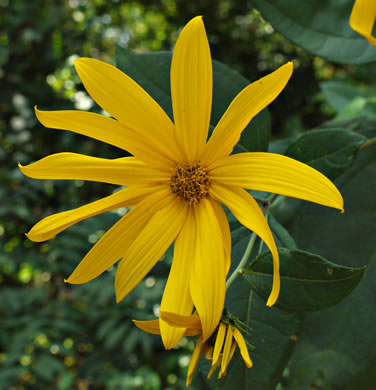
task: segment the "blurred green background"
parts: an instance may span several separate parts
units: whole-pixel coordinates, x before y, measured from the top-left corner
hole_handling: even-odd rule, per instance
[[[367,65],[360,67],[330,64],[300,49],[278,34],[253,7],[250,1],[232,0],[190,2],[183,0],[145,0],[136,2],[115,0],[0,0],[0,267],[0,390],[49,389],[67,390],[154,389],[181,389],[185,387],[185,373],[193,346],[191,341],[183,340],[179,349],[165,352],[159,338],[143,333],[132,325],[131,319],[151,319],[158,315],[158,306],[171,259],[170,253],[124,301],[117,305],[115,301],[112,269],[90,283],[80,286],[65,285],[63,281],[73,270],[83,256],[105,231],[125,210],[107,213],[83,222],[52,240],[40,244],[32,243],[24,235],[32,225],[45,216],[82,205],[111,193],[113,186],[95,183],[32,180],[21,176],[16,163],[27,164],[52,153],[68,151],[100,157],[120,157],[122,152],[112,147],[78,135],[46,129],[37,122],[32,109],[36,105],[42,109],[78,109],[101,112],[84,90],[73,68],[73,60],[83,55],[114,63],[116,44],[140,52],[172,49],[180,30],[192,16],[203,15],[213,57],[237,70],[250,80],[255,80],[289,60],[294,60],[294,76],[281,96],[270,107],[272,115],[272,138],[276,140],[292,137],[333,117],[336,112],[324,99],[320,83],[333,78],[365,85],[371,76]]]

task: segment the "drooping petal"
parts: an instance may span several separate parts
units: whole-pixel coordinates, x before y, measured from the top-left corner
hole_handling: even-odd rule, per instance
[[[214,365],[213,361],[212,364],[208,374],[207,378],[210,379],[212,375],[215,371],[221,364],[222,359],[219,359]]]
[[[172,149],[165,151],[165,144],[161,150],[157,143],[147,137],[147,129],[134,129],[106,116],[88,112],[78,111],[41,111],[35,108],[35,112],[38,119],[44,126],[51,128],[72,131],[115,146],[127,151],[146,163],[152,167],[165,170],[171,168],[174,157],[175,149],[170,145]]]
[[[220,354],[222,350],[226,332],[226,324],[222,322],[221,322],[219,326],[219,327],[214,347],[213,357],[212,366],[214,366],[217,364]]]
[[[175,139],[175,130],[171,121],[167,115],[154,99],[142,88],[129,77],[114,66],[98,60],[87,58],[79,58],[74,64],[78,74],[86,89],[90,95],[101,107],[115,118],[119,120],[123,126],[132,130],[137,138],[143,140],[142,144],[148,153],[155,149],[160,153],[161,159],[166,158],[176,161],[178,157]]]
[[[254,232],[263,240],[270,250],[273,256],[273,285],[271,293],[267,302],[267,306],[272,306],[278,298],[280,287],[279,264],[279,257],[275,242],[266,220],[259,206],[252,196],[240,187],[226,186],[215,183],[212,183],[210,190],[211,195],[218,201],[222,203],[229,208],[238,221],[246,227]]]
[[[209,165],[214,161],[229,155],[240,138],[241,133],[251,120],[255,116],[278,96],[285,86],[292,75],[293,65],[289,62],[270,74],[251,84],[242,90],[234,99],[218,123],[211,136],[205,149],[204,154],[201,160],[204,166]]]
[[[27,233],[27,237],[34,242],[39,242],[51,239],[59,233],[73,225],[83,220],[107,211],[123,207],[127,207],[139,203],[144,197],[159,189],[155,187],[136,187],[134,188],[128,188],[118,191],[111,195],[85,205],[78,208],[51,215],[43,219],[39,222]]]
[[[198,160],[202,153],[206,142],[210,121],[212,98],[212,85],[213,81],[211,55],[204,25],[201,16],[192,19],[183,29],[176,43],[171,64],[171,93],[177,140],[185,156],[186,160],[191,161]]]
[[[160,335],[159,320],[157,319],[155,320],[142,321],[136,320],[132,320],[135,325],[140,329],[148,333],[154,334],[156,335]]]
[[[350,18],[350,24],[351,28],[360,34],[368,40],[371,45],[376,45],[376,38],[372,35],[373,27],[375,23],[376,17],[376,2],[373,0],[356,0],[354,4]]]
[[[218,202],[213,199],[209,197],[209,201],[210,201],[218,219],[219,224],[221,229],[225,253],[226,269],[226,276],[231,266],[231,234],[229,225],[227,217],[225,212],[222,206]]]
[[[23,174],[34,179],[53,179],[76,180],[84,180],[108,183],[119,185],[138,185],[145,186],[155,184],[168,183],[171,175],[167,172],[155,169],[149,167],[139,160],[134,157],[129,157],[114,159],[109,159],[99,158],[73,153],[56,153],[48,156],[36,162],[26,166],[18,165]]]
[[[161,257],[172,243],[179,233],[185,221],[187,212],[187,204],[178,200],[175,195],[170,192],[165,198],[170,202],[162,208],[160,207],[154,214],[146,225],[127,250],[123,252],[123,258],[119,265],[116,273],[115,282],[116,299],[119,303],[143,278]]]
[[[331,181],[318,171],[309,166],[291,158],[281,155],[270,153],[239,153],[241,154],[232,155],[216,162],[210,167],[210,178],[225,185],[238,186],[253,190],[275,193],[302,199],[323,205],[336,208],[343,210],[343,200],[341,194]]]
[[[205,197],[200,202],[196,208],[194,208],[196,219],[196,228],[195,255],[192,261],[192,268],[190,278],[190,290],[193,301],[201,320],[204,342],[210,337],[219,323],[223,310],[225,295],[225,287],[226,267],[224,254],[222,234],[217,217],[211,204]]]
[[[231,326],[228,326],[227,329],[226,337],[223,350],[222,362],[221,363],[220,376],[225,375],[230,358],[231,349],[233,336],[233,331]]]
[[[172,312],[162,311],[160,311],[160,318],[171,326],[179,328],[185,328],[196,329],[201,330],[202,328],[200,318],[197,314],[189,315],[184,315]]]
[[[207,343],[203,342],[203,337],[201,336],[198,341],[193,352],[188,368],[188,370],[186,384],[187,388],[189,386],[192,380],[195,371],[203,355],[206,351],[206,344]]]
[[[95,278],[121,259],[126,251],[144,228],[153,214],[157,212],[160,208],[166,207],[171,200],[168,196],[170,193],[169,189],[163,189],[147,197],[128,213],[119,220],[111,229],[106,232],[83,259],[66,281],[73,284],[78,284],[85,283]]]
[[[251,368],[253,364],[251,359],[249,355],[248,349],[243,336],[240,331],[236,328],[234,328],[233,331],[233,335],[240,350],[240,352],[244,362],[248,368]]]
[[[185,223],[176,239],[174,246],[174,253],[173,260],[168,279],[164,291],[160,307],[160,311],[172,312],[177,314],[190,315],[193,309],[193,303],[189,289],[189,276],[191,269],[191,262],[194,255],[194,245],[192,245],[195,239],[195,218],[192,210],[188,209],[187,217]],[[185,331],[184,328],[177,328],[160,319],[160,327],[162,340],[166,349],[171,349],[179,342]]]

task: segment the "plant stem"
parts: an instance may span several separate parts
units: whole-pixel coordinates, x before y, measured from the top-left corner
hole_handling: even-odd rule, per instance
[[[236,268],[230,276],[228,280],[226,282],[226,290],[227,290],[236,278],[237,276],[242,274],[243,272],[243,268],[246,263],[248,260],[251,253],[257,237],[256,233],[252,233],[246,249],[241,260]]]
[[[245,251],[242,258],[236,268],[230,276],[226,282],[226,292],[233,282],[238,276],[243,274],[243,268],[247,262],[250,256],[256,241],[257,235],[253,232],[251,236]],[[273,203],[277,199],[278,195],[274,194],[269,198],[261,201],[266,202],[265,211],[265,217],[267,221],[269,213],[271,207]],[[259,250],[259,255],[262,249],[263,241],[261,242]]]
[[[376,143],[376,137],[372,138],[367,141],[360,146],[359,151],[361,151]]]

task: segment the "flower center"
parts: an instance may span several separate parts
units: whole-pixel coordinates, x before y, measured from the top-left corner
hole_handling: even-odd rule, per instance
[[[171,179],[170,184],[171,191],[183,200],[189,203],[189,205],[197,205],[201,199],[207,195],[209,190],[209,184],[210,184],[206,169],[201,167],[200,163],[186,162],[177,165],[176,169]]]

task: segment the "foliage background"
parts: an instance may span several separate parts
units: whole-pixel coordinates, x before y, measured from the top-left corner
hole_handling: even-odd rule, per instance
[[[65,285],[63,281],[102,234],[125,210],[102,215],[81,223],[46,243],[36,244],[29,241],[24,235],[36,221],[47,215],[82,205],[110,193],[114,187],[98,183],[36,181],[23,177],[16,166],[19,161],[25,164],[56,152],[70,151],[101,157],[121,157],[119,150],[78,135],[43,128],[32,113],[35,105],[42,109],[97,109],[83,88],[72,66],[75,57],[88,56],[114,63],[116,44],[140,52],[171,49],[181,28],[193,16],[203,14],[213,57],[237,70],[250,80],[255,80],[289,60],[294,60],[294,76],[282,94],[270,107],[272,122],[270,150],[282,152],[297,136],[336,118],[336,127],[350,129],[371,138],[375,136],[375,102],[373,97],[375,74],[371,65],[347,65],[331,63],[310,54],[274,31],[249,1],[235,0],[189,2],[178,0],[107,1],[103,0],[0,0],[0,344],[0,390],[49,389],[67,390],[72,389],[184,389],[186,367],[194,344],[185,339],[175,351],[164,351],[159,338],[142,333],[131,324],[131,319],[149,319],[158,314],[158,305],[171,259],[170,253],[124,301],[116,306],[113,288],[114,269],[84,286]],[[287,353],[288,368],[278,374],[279,389],[344,389],[341,373],[350,371],[351,379],[346,381],[346,389],[373,389],[376,382],[376,357],[369,345],[376,345],[373,328],[376,312],[366,304],[375,304],[374,266],[368,269],[365,280],[351,296],[333,308],[306,316],[303,327],[299,325],[295,336],[300,339],[292,356],[292,346]],[[376,211],[370,195],[376,181],[374,147],[360,153],[351,169],[337,179],[345,197],[346,219],[328,210],[294,201],[285,202],[275,211],[278,220],[291,230],[299,248],[318,253],[339,264],[357,266],[366,265],[374,254]],[[191,387],[200,390],[209,386],[201,377]]]

